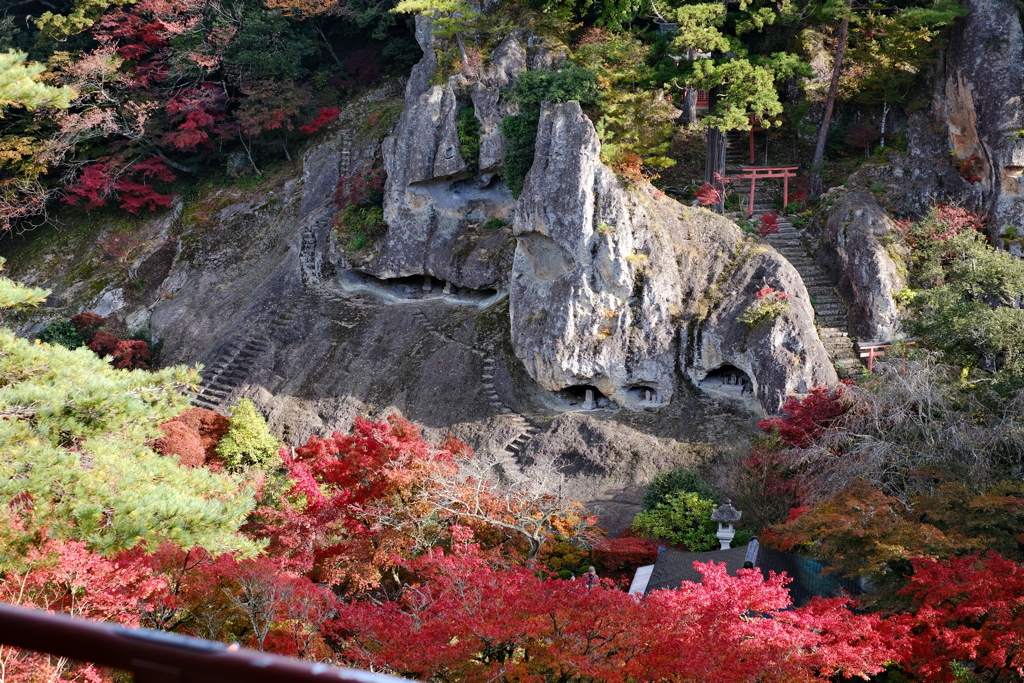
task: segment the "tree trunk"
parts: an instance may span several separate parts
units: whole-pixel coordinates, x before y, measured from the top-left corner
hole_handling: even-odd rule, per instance
[[[819,129],[816,147],[811,167],[810,180],[810,196],[815,197],[821,196],[822,190],[821,165],[823,161],[825,144],[837,94],[842,67],[843,58],[846,47],[849,24],[849,12],[852,5],[852,0],[847,0],[846,5],[847,11],[842,18],[839,29],[838,42],[834,59],[833,69],[830,86],[826,100],[826,104],[822,122]]]
[[[683,99],[681,105],[682,114],[676,122],[689,125],[697,122],[697,92],[696,88],[687,86],[684,91]]]
[[[706,182],[710,183],[724,196],[724,180],[726,173],[725,165],[726,147],[726,136],[724,132],[716,128],[710,128],[707,132],[706,160],[705,175]],[[711,209],[720,213],[724,212],[724,204],[720,203],[712,205]]]

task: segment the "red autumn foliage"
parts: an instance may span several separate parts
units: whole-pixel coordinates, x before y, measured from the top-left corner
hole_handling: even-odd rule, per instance
[[[809,197],[810,182],[808,177],[802,175],[790,180],[788,199],[790,203],[803,202]]]
[[[181,89],[167,101],[165,107],[170,123],[176,127],[166,132],[162,140],[180,151],[194,151],[200,147],[213,148],[213,141],[211,135],[226,133],[223,123],[227,116],[228,97],[221,84],[209,82]]]
[[[112,354],[115,350],[120,340],[117,336],[109,332],[101,330],[96,333],[87,347],[96,353],[101,357],[105,357]]]
[[[165,435],[153,441],[153,449],[166,456],[176,456],[183,467],[197,467],[203,465],[206,460],[206,453],[198,431],[184,422],[173,420],[158,426]]]
[[[111,356],[111,364],[120,369],[146,369],[151,358],[151,353],[147,343],[139,340],[120,340],[116,335],[103,330],[96,332],[89,343],[88,348],[96,353],[101,357]]]
[[[831,389],[824,387],[813,387],[805,398],[789,397],[781,410],[786,417],[772,417],[758,422],[757,426],[766,432],[775,434],[789,446],[797,448],[806,448],[812,440],[847,410],[847,406],[843,400],[844,384]]]
[[[768,285],[765,285],[755,292],[755,299],[772,299],[782,301],[793,297],[794,295],[779,291]]]
[[[115,198],[120,207],[134,214],[145,207],[151,210],[170,206],[174,196],[161,194],[144,180],[154,178],[168,183],[177,177],[167,169],[159,158],[153,158],[118,170],[110,161],[100,161],[85,167],[77,181],[65,188],[66,195],[60,200],[70,205],[75,205],[82,200],[86,200],[86,210],[106,205],[111,198]]]
[[[148,344],[144,341],[138,340],[127,340],[123,341],[119,341],[111,353],[111,364],[118,369],[147,369],[151,354]]]
[[[191,466],[205,465],[215,471],[221,471],[223,464],[215,449],[228,430],[230,422],[229,418],[214,411],[200,408],[192,408],[162,424],[160,428],[167,436],[156,440],[153,447],[164,455],[177,455],[182,465]]]
[[[795,521],[811,510],[813,506],[806,505],[795,507],[790,509],[786,520],[787,523]]]
[[[645,172],[643,161],[642,157],[638,154],[631,152],[623,155],[621,159],[614,166],[615,170],[629,183],[638,183],[651,180],[651,176]]]
[[[892,641],[900,646],[902,664],[921,680],[953,683],[957,679],[949,664],[954,660],[966,664],[982,679],[1003,681],[1020,680],[1024,675],[1024,567],[990,552],[986,557],[976,556],[939,561],[920,559],[914,561],[914,574],[901,592],[912,599],[915,607],[912,613],[897,615],[889,619]]]
[[[312,120],[309,124],[298,127],[301,131],[308,134],[312,134],[336,120],[340,113],[339,109],[326,107],[321,109],[316,118]]]
[[[422,681],[440,677],[472,683],[497,680],[597,680],[615,683],[669,680],[729,683],[754,680],[779,682],[830,680],[833,675],[864,676],[881,671],[893,650],[882,640],[878,616],[852,614],[846,600],[819,600],[792,610],[783,575],[764,579],[758,570],[740,570],[737,576],[728,576],[724,565],[694,563],[704,576],[703,583],[684,582],[678,590],[659,590],[638,599],[604,581],[596,584],[539,577],[528,567],[496,567],[474,546],[457,544],[449,555],[437,548],[404,566],[415,579],[390,601],[344,603],[334,624],[344,657],[361,668],[385,668]]]
[[[82,312],[71,317],[70,322],[84,339],[87,345],[91,342],[96,333],[106,324],[106,318],[92,312]]]
[[[759,219],[757,230],[757,234],[762,237],[767,237],[778,232],[779,228],[778,224],[779,216],[778,211],[770,211],[762,214]]]
[[[800,499],[801,485],[790,454],[775,445],[755,444],[751,449],[750,454],[744,462],[744,467],[750,480],[757,483],[757,488],[761,495],[790,504]]]
[[[377,423],[357,418],[351,436],[336,432],[325,438],[312,435],[307,443],[291,452],[282,449],[281,454],[290,476],[290,487],[277,508],[263,508],[257,511],[258,521],[248,527],[251,535],[269,540],[268,551],[301,572],[310,572],[319,580],[339,583],[344,580],[357,585],[373,585],[379,578],[376,565],[387,562],[388,555],[406,552],[413,539],[402,531],[402,516],[411,512],[394,504],[409,499],[435,468],[453,468],[455,446],[447,444],[436,446],[424,442],[416,426],[393,415],[388,421]],[[379,518],[393,513],[397,516],[392,527],[380,525]],[[378,520],[376,526],[371,519],[376,515]]]
[[[593,555],[595,561],[608,570],[616,571],[651,564],[656,560],[658,552],[658,542],[652,539],[633,537],[619,537],[621,538],[604,539],[594,544]]]
[[[340,176],[337,185],[335,195],[335,203],[338,209],[343,209],[351,205],[356,205],[366,202],[373,194],[383,190],[386,179],[386,172],[382,169],[372,169],[366,173]]]
[[[215,640],[240,642],[247,647],[278,654],[326,660],[331,654],[322,637],[322,626],[336,613],[337,599],[329,588],[318,586],[307,578],[290,571],[278,560],[265,556],[242,559],[227,553],[214,557],[200,547],[185,551],[166,543],[153,554],[141,556],[153,569],[166,577],[168,588],[149,617],[155,626]]]
[[[978,154],[974,154],[963,158],[954,155],[952,161],[954,167],[965,180],[972,184],[981,182],[982,178],[983,166],[981,158]]]
[[[971,231],[983,231],[988,218],[987,214],[979,216],[974,214],[962,207],[939,203],[936,207],[936,220],[932,222],[924,222],[920,225],[923,229],[908,237],[908,242],[913,246],[917,246],[921,241],[938,242],[945,242],[960,234]]]
[[[127,555],[108,558],[88,550],[83,542],[47,539],[28,549],[17,564],[8,565],[0,585],[0,601],[24,607],[64,613],[73,616],[116,623],[132,627],[139,625],[139,614],[150,609],[165,586],[163,579],[153,574],[143,561]],[[86,683],[98,683],[106,678],[92,665],[62,661],[37,653],[0,646],[0,669],[5,680],[22,683],[34,681],[82,681]],[[4,529],[16,533],[25,531],[15,524],[13,529]]]
[[[733,180],[716,173],[714,184],[706,182],[700,187],[696,193],[696,197],[702,206],[706,206],[720,204],[725,201],[725,189]]]

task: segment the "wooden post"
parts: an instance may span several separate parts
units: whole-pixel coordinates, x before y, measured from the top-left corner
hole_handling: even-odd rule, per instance
[[[783,211],[785,211],[788,205],[788,189],[789,171],[784,171],[783,177],[784,183],[784,194]]]
[[[750,162],[752,165],[756,163],[755,151],[754,136],[754,128],[752,124],[749,133],[749,142]]]
[[[754,200],[756,188],[756,173],[752,172],[751,177],[748,214],[748,218],[752,216],[754,212]]]

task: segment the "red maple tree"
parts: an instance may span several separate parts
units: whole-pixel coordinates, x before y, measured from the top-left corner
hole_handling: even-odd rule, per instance
[[[894,616],[889,621],[890,639],[901,648],[904,666],[921,680],[947,682],[959,680],[950,663],[957,662],[967,665],[977,674],[993,681],[1020,680],[1024,675],[1024,566],[991,553],[984,557],[976,556],[939,561],[920,559],[914,561],[914,574],[901,592],[914,600],[913,612]]]
[[[544,680],[658,681],[663,680],[734,682],[759,681],[825,681],[836,675],[861,676],[878,673],[894,651],[882,641],[879,616],[852,614],[846,600],[819,600],[792,610],[784,576],[764,579],[757,570],[741,570],[737,576],[728,576],[723,565],[694,563],[704,577],[703,583],[683,583],[679,590],[659,590],[641,598],[629,595],[604,581],[592,586],[585,581],[552,579],[521,566],[498,567],[477,547],[462,540],[448,554],[438,549],[405,564],[412,577],[397,597],[381,602],[362,602],[343,605],[334,626],[346,659],[363,668],[385,668],[423,680],[441,678],[451,681]]]
[[[789,446],[797,448],[806,448],[812,440],[848,409],[843,399],[845,385],[842,384],[834,388],[820,387],[812,387],[806,396],[802,398],[792,396],[787,399],[782,409],[785,417],[771,417],[758,422],[757,426],[766,432],[774,434]]]
[[[778,224],[779,214],[776,210],[763,213],[758,220],[757,234],[762,237],[767,237],[778,232],[779,228]]]

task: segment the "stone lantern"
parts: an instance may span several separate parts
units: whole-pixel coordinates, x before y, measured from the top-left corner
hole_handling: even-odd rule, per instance
[[[721,505],[712,513],[711,520],[718,522],[718,530],[716,535],[720,542],[722,551],[731,548],[731,542],[735,535],[734,523],[740,520],[742,512],[733,507],[729,498],[724,498]]]

